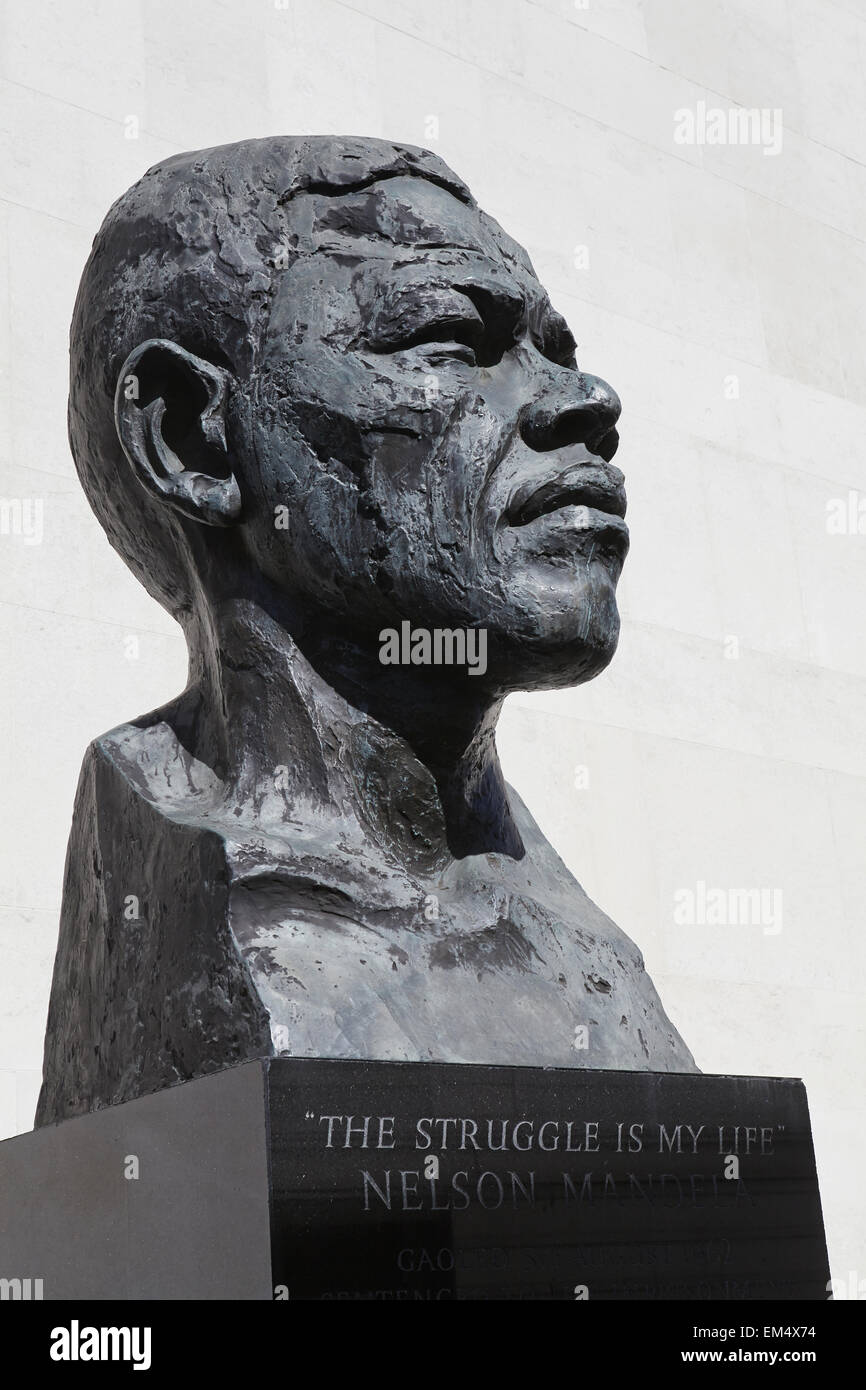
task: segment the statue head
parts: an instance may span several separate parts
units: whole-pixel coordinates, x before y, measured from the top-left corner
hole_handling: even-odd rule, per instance
[[[612,465],[620,403],[610,386],[576,366],[574,338],[542,287],[525,252],[477,205],[461,180],[430,152],[370,139],[320,137],[253,140],[169,159],[151,170],[114,204],[98,234],[81,283],[71,331],[70,440],[79,475],[110,541],[152,594],[199,639],[215,607],[254,600],[315,660],[379,677],[380,633],[409,621],[414,628],[486,631],[486,669],[449,669],[447,679],[497,697],[512,690],[574,684],[596,675],[614,654],[619,626],[614,592],[628,546],[622,473]]]

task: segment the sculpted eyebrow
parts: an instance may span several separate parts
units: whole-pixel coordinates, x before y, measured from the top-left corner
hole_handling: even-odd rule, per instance
[[[474,281],[461,283],[433,279],[412,282],[384,296],[374,308],[369,324],[369,336],[373,343],[386,346],[406,341],[432,324],[475,324],[478,332],[502,343],[503,347],[514,340],[517,328],[525,317],[525,303],[522,293],[494,283],[484,284]]]

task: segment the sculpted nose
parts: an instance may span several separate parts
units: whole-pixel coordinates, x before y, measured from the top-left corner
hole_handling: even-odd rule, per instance
[[[527,407],[521,420],[521,435],[530,448],[539,451],[550,451],[575,443],[585,444],[588,450],[609,461],[616,451],[619,440],[614,426],[621,412],[621,402],[613,388],[602,379],[585,373],[577,373],[569,384],[557,385]]]

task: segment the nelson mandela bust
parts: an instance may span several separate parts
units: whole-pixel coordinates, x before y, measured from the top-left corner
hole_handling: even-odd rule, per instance
[[[73,817],[37,1123],[120,1102],[247,1059],[272,1055],[695,1071],[691,1055],[664,1013],[638,949],[582,891],[500,772],[495,727],[506,694],[587,682],[610,662],[620,629],[614,592],[628,546],[622,473],[613,464],[620,402],[609,385],[577,367],[573,337],[540,284],[527,257],[436,155],[370,138],[257,139],[170,159],[152,169],[108,212],[84,272],[71,329],[70,441],[80,480],[112,544],[148,590],[182,625],[189,647],[189,685],[175,700],[96,739],[85,756]]]

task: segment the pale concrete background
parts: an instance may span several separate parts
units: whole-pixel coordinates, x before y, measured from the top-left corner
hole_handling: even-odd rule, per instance
[[[622,587],[623,640],[611,670],[584,690],[510,700],[500,730],[505,769],[588,892],[640,943],[666,1006],[705,1071],[803,1076],[808,1086],[834,1276],[864,1275],[862,1186],[866,860],[866,535],[856,531],[856,507],[866,494],[866,168],[866,0],[435,0],[75,0],[4,0],[0,25],[0,447],[2,500],[42,502],[43,538],[34,544],[7,507],[0,546],[3,647],[0,911],[0,1135],[30,1128],[38,1081],[67,833],[80,759],[91,737],[166,700],[186,681],[180,632],[132,579],[106,543],[80,492],[65,439],[67,330],[78,279],[92,237],[111,201],[155,161],[176,151],[272,133],[356,132],[434,147],[523,245],[577,335],[581,365],[610,379],[625,401],[619,457],[628,477],[633,546]],[[676,925],[674,893],[698,886],[781,890],[782,927]],[[708,107],[782,109],[782,152],[766,156],[760,144],[677,144],[675,112]],[[845,535],[827,532],[828,503],[854,495],[855,525]]]

